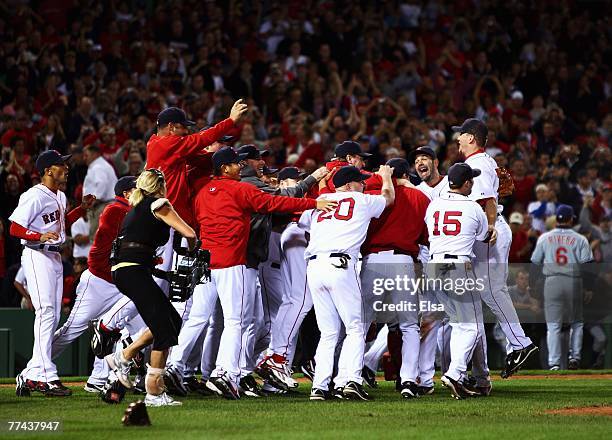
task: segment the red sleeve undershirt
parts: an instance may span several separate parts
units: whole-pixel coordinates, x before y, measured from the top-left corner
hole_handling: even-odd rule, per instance
[[[42,234],[28,229],[17,223],[11,221],[9,232],[11,236],[22,239],[28,241],[39,241]],[[79,206],[69,212],[66,216],[66,228],[68,229],[76,220],[82,216],[84,212],[83,208]]]

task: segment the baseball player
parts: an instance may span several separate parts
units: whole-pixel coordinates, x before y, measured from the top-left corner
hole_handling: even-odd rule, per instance
[[[544,290],[544,310],[547,328],[548,363],[551,370],[558,370],[561,365],[562,327],[564,323],[570,323],[570,342],[569,365],[576,368],[580,364],[583,334],[583,295],[580,265],[593,261],[593,254],[588,241],[585,237],[572,229],[574,214],[573,208],[568,205],[560,205],[556,211],[557,225],[554,229],[541,235],[538,240],[530,261],[536,264],[544,264],[543,273],[545,277]]]
[[[229,399],[239,399],[237,384],[244,375],[240,365],[244,363],[245,351],[242,342],[245,333],[253,318],[254,308],[256,270],[246,268],[246,249],[249,237],[251,213],[292,212],[317,207],[326,211],[333,209],[336,203],[324,200],[300,199],[269,195],[247,183],[240,182],[240,162],[246,158],[238,154],[231,147],[223,147],[212,156],[215,176],[198,194],[195,203],[203,249],[211,251],[211,281],[195,289],[205,289],[203,293],[194,292],[194,300],[190,313],[207,322],[211,315],[218,296],[224,317],[224,327],[215,369],[207,383],[209,389]]]
[[[123,297],[112,281],[109,260],[112,241],[116,238],[119,226],[129,209],[128,197],[135,186],[136,177],[132,176],[127,176],[118,180],[114,187],[115,201],[105,206],[99,220],[99,226],[88,259],[88,269],[83,272],[77,285],[75,303],[67,320],[62,327],[55,332],[52,342],[52,360],[60,355],[68,345],[88,328],[89,321],[100,316],[108,310]],[[86,391],[95,392],[100,391],[106,379],[86,384]],[[96,362],[104,365],[105,361],[97,358]]]
[[[361,248],[363,257],[361,276],[363,294],[366,301],[366,324],[369,326],[374,308],[376,281],[408,277],[413,280],[416,278],[414,264],[419,251],[418,242],[427,243],[427,229],[423,221],[429,200],[423,193],[411,187],[407,187],[408,182],[409,164],[405,159],[392,159],[386,163],[392,168],[395,181],[395,203],[378,218],[370,222],[366,239]],[[402,398],[418,398],[418,360],[419,342],[418,295],[416,290],[405,289],[401,286],[396,285],[390,289],[384,289],[391,297],[392,304],[397,305],[402,304],[401,310],[395,310],[402,338],[400,381]],[[407,218],[415,221],[406,222]]]
[[[333,176],[337,170],[345,166],[353,166],[361,170],[365,165],[368,158],[372,156],[370,153],[362,152],[359,143],[348,140],[336,145],[334,152],[334,157],[325,166],[330,172],[327,177],[319,182],[319,194],[334,192],[335,188],[333,181]],[[365,183],[367,189],[378,189],[382,186],[380,176],[363,171],[362,172],[366,177]]]
[[[311,292],[318,324],[321,334],[315,357],[316,366],[310,400],[325,400],[330,398],[330,382],[332,378],[334,363],[334,354],[342,324],[345,328],[346,336],[343,342],[338,363],[338,373],[334,379],[334,386],[342,389],[342,396],[349,399],[370,400],[370,396],[362,387],[362,375],[365,340],[366,317],[357,268],[359,250],[365,239],[365,233],[371,219],[380,217],[386,207],[394,203],[395,195],[392,179],[392,169],[385,165],[377,173],[384,180],[380,195],[364,194],[364,181],[367,177],[354,166],[345,166],[335,172],[332,183],[337,191],[320,197],[337,202],[338,206],[333,212],[307,211],[300,218],[300,227],[310,231],[310,241],[304,255],[308,261],[307,274],[308,286]]]
[[[434,389],[435,360],[438,339],[437,334],[442,325],[442,313],[423,310],[421,314],[421,341],[419,349],[419,396],[432,394]],[[431,201],[449,192],[448,177],[440,174],[438,170],[439,164],[436,153],[430,147],[418,147],[412,154],[415,169],[421,181],[416,188],[424,193]],[[427,302],[432,303],[436,300],[434,292],[423,289],[420,293],[420,298]],[[425,246],[420,246],[419,259],[425,265],[429,260],[429,249]]]
[[[450,364],[441,380],[444,386],[450,388],[453,398],[460,399],[478,394],[465,383],[467,376],[467,365],[479,339],[482,316],[481,302],[475,289],[476,285],[471,267],[475,241],[489,240],[494,242],[496,238],[494,232],[489,232],[487,219],[480,206],[469,198],[476,177],[480,176],[480,170],[471,168],[468,164],[460,163],[452,166],[449,170],[448,178],[450,191],[429,203],[425,217],[430,241],[430,261],[427,265],[428,281],[452,281],[452,287],[433,290],[449,315],[452,328],[450,348],[451,354]]]
[[[501,374],[503,379],[513,375],[527,359],[532,354],[538,349],[524,332],[507,289],[508,258],[512,237],[510,228],[501,214],[502,208],[498,203],[499,180],[497,163],[484,150],[487,140],[488,129],[481,120],[467,119],[461,126],[453,126],[453,131],[459,133],[457,140],[460,152],[465,158],[465,163],[474,168],[480,169],[482,174],[474,180],[474,185],[470,198],[478,203],[483,209],[486,215],[490,233],[497,237],[496,244],[479,242],[475,244],[475,273],[478,278],[487,279],[486,288],[482,293],[482,299],[496,316],[507,339],[510,349],[506,358],[505,367]],[[484,358],[474,360],[473,376],[483,384],[489,381],[489,374],[486,359],[486,349],[484,347],[475,354]]]
[[[228,133],[247,111],[247,105],[238,100],[234,104],[227,119],[220,122],[210,129],[193,134],[189,134],[189,128],[195,125],[195,122],[188,119],[184,111],[176,107],[170,107],[159,113],[157,120],[157,133],[151,136],[147,144],[147,167],[161,170],[165,175],[167,187],[167,198],[174,207],[181,218],[191,225],[195,224],[192,208],[191,199],[194,195],[188,185],[187,174],[187,162],[197,157],[202,150]],[[171,268],[174,253],[173,248],[174,233],[172,229],[168,243],[164,246],[161,256],[164,262],[157,267],[161,270],[167,271]],[[165,280],[157,279],[158,283],[164,292],[168,292],[169,283]]]
[[[36,167],[41,177],[41,183],[34,186],[21,195],[17,207],[9,218],[11,222],[10,235],[20,238],[23,245],[22,264],[35,313],[34,330],[34,343],[32,357],[25,368],[16,378],[16,396],[25,396],[36,390],[50,396],[69,396],[72,392],[60,382],[55,365],[52,361],[52,337],[60,319],[63,284],[63,270],[60,250],[66,239],[66,228],[84,214],[84,210],[89,209],[95,200],[95,196],[85,195],[80,206],[66,214],[67,204],[65,194],[58,188],[67,182],[68,169],[66,162],[71,156],[63,156],[55,150],[49,150],[37,156]]]

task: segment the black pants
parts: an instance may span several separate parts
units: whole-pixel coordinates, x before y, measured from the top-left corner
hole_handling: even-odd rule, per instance
[[[120,268],[112,272],[114,282],[121,293],[125,295],[133,301],[139,313],[153,335],[154,339],[152,349],[161,351],[178,344],[178,336],[182,323],[181,317],[161,289],[154,281],[150,269],[145,266],[135,265]]]

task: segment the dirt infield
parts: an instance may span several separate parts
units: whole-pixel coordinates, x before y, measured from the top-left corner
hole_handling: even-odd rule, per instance
[[[575,407],[552,410],[545,411],[545,414],[563,415],[584,415],[607,416],[612,417],[612,406],[592,406],[588,407]]]

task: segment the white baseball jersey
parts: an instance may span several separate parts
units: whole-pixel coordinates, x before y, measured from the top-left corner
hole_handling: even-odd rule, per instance
[[[476,240],[485,240],[488,229],[488,224],[486,216],[479,204],[465,196],[454,192],[450,192],[430,202],[427,209],[425,221],[428,229],[430,245],[430,252],[431,256],[448,254],[473,257],[473,247]]]
[[[433,187],[427,184],[427,183],[423,181],[415,187],[426,195],[430,200],[434,200],[434,199],[439,197],[443,194],[445,194],[449,191],[448,176],[442,176],[442,179]]]
[[[579,269],[578,264],[586,263],[593,260],[593,254],[587,238],[570,228],[556,228],[543,234],[538,238],[537,243],[531,258],[531,262],[539,264],[544,263],[543,273],[547,276],[556,275],[564,275],[575,276],[579,275]]]
[[[21,195],[17,207],[9,218],[10,221],[16,223],[25,228],[43,234],[49,232],[55,232],[59,235],[59,239],[55,241],[47,241],[46,244],[62,244],[65,240],[65,224],[66,200],[65,194],[59,190],[55,193],[45,186],[41,184],[37,184]],[[26,244],[26,240],[21,240],[22,244]]]
[[[80,217],[72,224],[71,229],[71,234],[73,238],[78,235],[82,235],[89,236],[89,223],[85,221],[84,217]],[[89,241],[86,245],[81,245],[74,243],[73,250],[73,258],[87,258],[92,245]]]
[[[380,195],[371,195],[358,192],[337,192],[321,195],[325,199],[338,201],[338,206],[334,211],[328,212],[317,210],[310,210],[303,212],[298,225],[303,229],[310,231],[310,241],[305,252],[305,258],[318,254],[345,253],[355,257],[359,254],[360,247],[365,240],[368,226],[371,219],[380,217],[386,206],[386,199]]]
[[[469,156],[464,162],[472,168],[480,169],[481,173],[478,177],[474,178],[474,184],[469,199],[476,201],[487,198],[494,198],[497,203],[498,199],[499,178],[496,171],[498,167],[496,162],[491,156],[484,152],[479,152]],[[498,212],[503,212],[503,206],[498,205]]]
[[[114,187],[118,179],[112,166],[101,156],[89,164],[87,173],[83,183],[83,194],[91,194],[95,196],[98,201],[109,201],[113,200],[115,196],[114,191]]]

